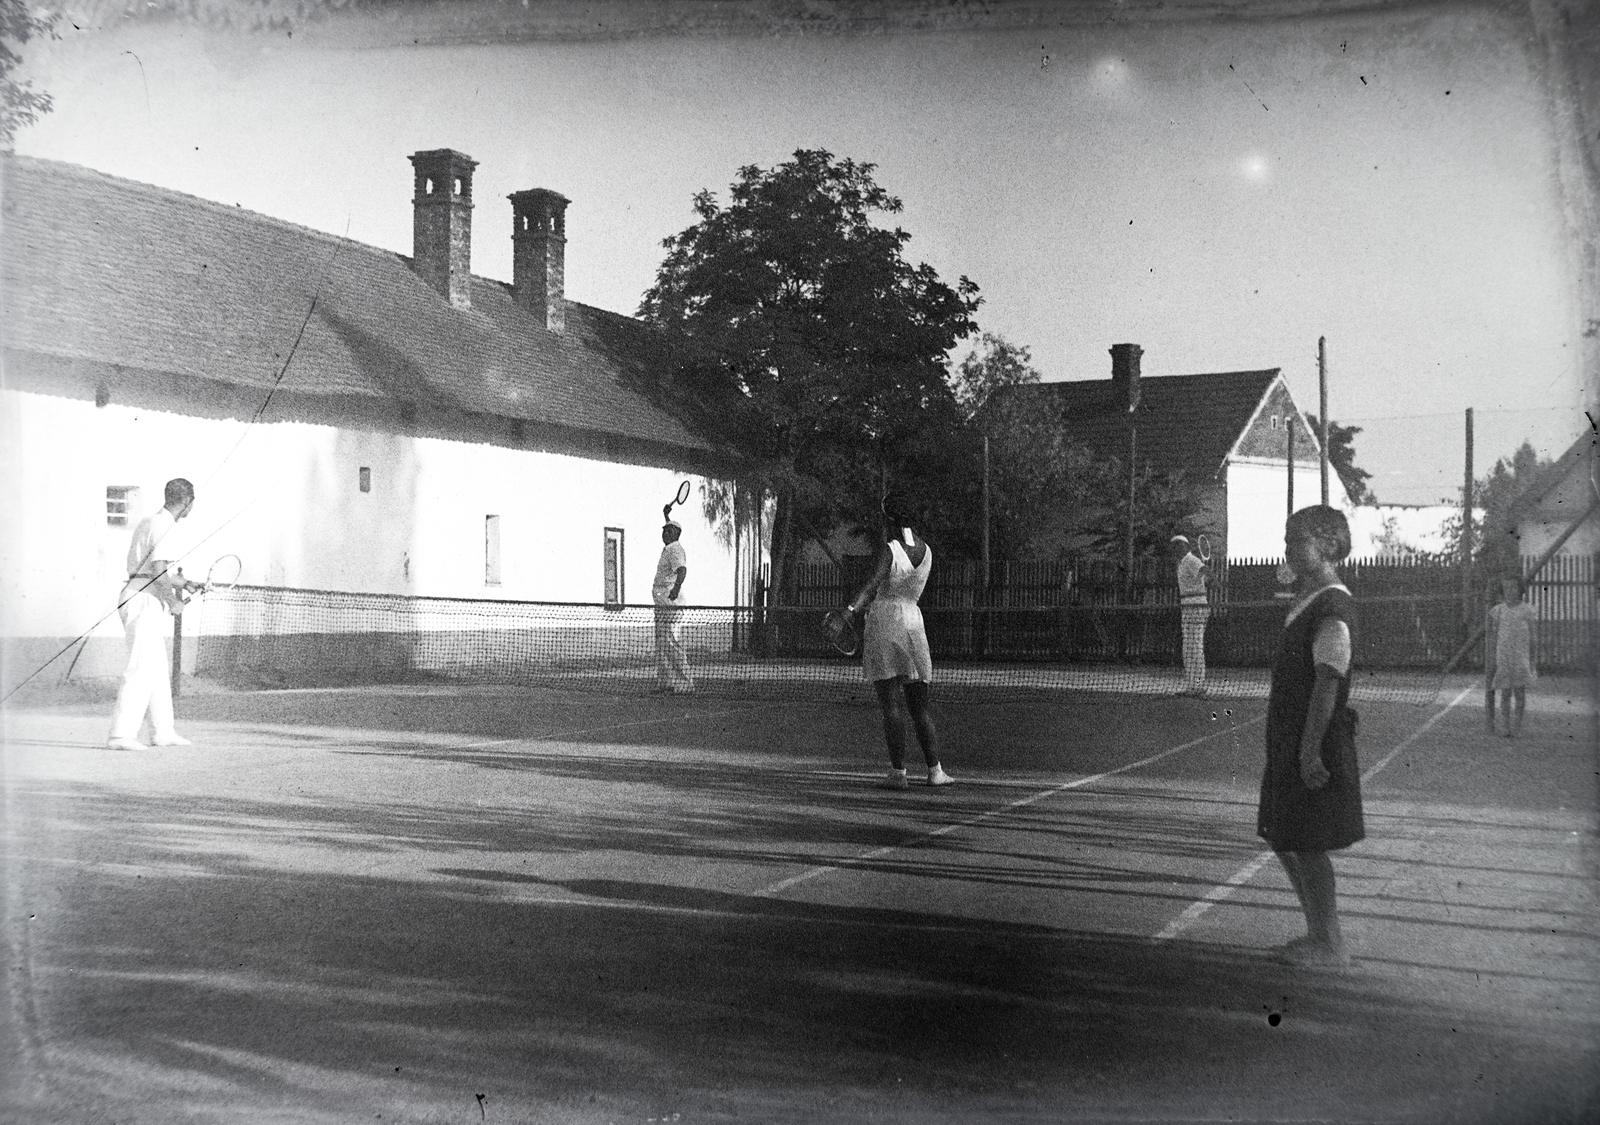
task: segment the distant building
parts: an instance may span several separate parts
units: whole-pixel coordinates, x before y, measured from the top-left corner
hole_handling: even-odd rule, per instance
[[[444,148],[412,154],[414,244],[411,258],[234,208],[62,163],[0,156],[0,298],[5,302],[0,341],[0,632],[12,670],[72,639],[114,607],[132,524],[161,505],[164,480],[185,475],[198,487],[199,503],[169,545],[193,577],[223,552],[240,555],[245,583],[355,591],[590,602],[648,602],[664,505],[685,476],[702,485],[726,473],[727,457],[649,391],[656,338],[641,322],[565,298],[566,198],[546,189],[519,191],[508,200],[515,273],[510,285],[471,274],[474,160]],[[745,601],[759,555],[738,528],[724,540],[702,519],[700,491],[678,512],[692,563],[687,592],[694,605]],[[103,671],[120,661],[121,631],[113,614],[97,628],[78,670]]]
[[[1600,552],[1600,518],[1593,509],[1600,500],[1600,485],[1597,481],[1597,449],[1600,439],[1592,432],[1584,435],[1541,472],[1538,482],[1528,495],[1515,505],[1514,515],[1520,553],[1524,556],[1540,557],[1566,535],[1557,552],[1566,555],[1589,555]]]
[[[1113,345],[1111,379],[1025,384],[997,392],[1020,399],[1025,409],[1059,419],[1066,435],[1101,456],[1149,467],[1159,474],[1181,471],[1201,488],[1203,503],[1195,525],[1210,536],[1215,551],[1227,558],[1280,557],[1283,552],[1283,532],[1292,486],[1294,508],[1320,503],[1320,445],[1277,369],[1142,378],[1141,349],[1136,343]],[[1347,511],[1353,507],[1336,473],[1330,474],[1330,502]],[[1288,459],[1293,434],[1293,469]]]

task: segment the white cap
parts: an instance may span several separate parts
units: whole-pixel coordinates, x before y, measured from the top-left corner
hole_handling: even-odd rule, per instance
[[[1187,544],[1189,541],[1186,536],[1180,534],[1171,536],[1170,542],[1181,542]]]
[[[665,521],[664,526],[674,528],[680,531],[682,530],[682,525],[670,518]]]

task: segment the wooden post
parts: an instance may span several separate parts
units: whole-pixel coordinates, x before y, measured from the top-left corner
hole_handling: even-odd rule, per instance
[[[988,436],[984,436],[983,441],[982,512],[982,559],[983,581],[986,592],[991,585],[990,525],[991,520],[990,495],[990,441]]]
[[[1320,461],[1321,505],[1328,506],[1330,502],[1330,484],[1329,443],[1330,425],[1328,415],[1328,402],[1325,337],[1319,337],[1318,348],[1319,392],[1319,418],[1321,454]]]
[[[1461,573],[1462,618],[1466,628],[1470,612],[1472,560],[1472,508],[1474,488],[1474,412],[1472,407],[1465,410],[1465,459],[1460,538],[1459,562]]]
[[[1294,413],[1288,413],[1286,417],[1287,449],[1287,466],[1288,470],[1287,485],[1287,515],[1292,516],[1294,509],[1295,439]]]
[[[183,632],[182,627],[183,613],[175,613],[173,617],[173,638],[170,671],[170,689],[172,698],[177,699],[180,693],[183,641]]]
[[[1128,447],[1129,467],[1128,490],[1128,513],[1126,539],[1126,598],[1131,602],[1133,589],[1135,503],[1136,461],[1136,427],[1131,411],[1129,417],[1129,443]]]

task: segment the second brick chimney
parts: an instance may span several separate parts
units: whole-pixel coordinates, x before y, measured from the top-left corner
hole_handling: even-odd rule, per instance
[[[470,308],[471,226],[471,180],[477,163],[466,155],[450,149],[419,151],[409,156],[415,172],[413,270],[457,308]]]
[[[1109,351],[1112,357],[1112,379],[1114,387],[1118,389],[1117,402],[1125,404],[1125,408],[1129,413],[1137,409],[1140,396],[1140,358],[1143,350],[1139,345],[1130,343],[1114,344]]]
[[[513,294],[515,303],[531,314],[539,325],[553,332],[564,331],[564,214],[570,201],[559,193],[546,189],[529,189],[508,196],[513,206]]]

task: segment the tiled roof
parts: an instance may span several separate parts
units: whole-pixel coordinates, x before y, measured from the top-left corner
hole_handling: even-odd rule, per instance
[[[1150,464],[1158,473],[1187,469],[1191,478],[1208,479],[1221,469],[1225,459],[1246,428],[1256,408],[1279,375],[1279,369],[1141,378],[1136,437],[1137,462]],[[999,392],[1017,398],[1026,409],[1058,416],[1067,434],[1101,456],[1127,459],[1128,439],[1126,399],[1109,378],[1095,380],[1025,384]]]
[[[238,388],[270,388],[305,321],[304,333],[281,385],[285,392],[302,396],[379,398],[590,432],[603,441],[618,437],[703,453],[711,445],[636,389],[635,377],[649,362],[651,329],[630,318],[569,301],[564,333],[550,333],[514,304],[509,284],[473,276],[470,310],[455,309],[416,275],[404,256],[220,204],[54,161],[0,156],[0,294],[5,348],[203,379]]]

